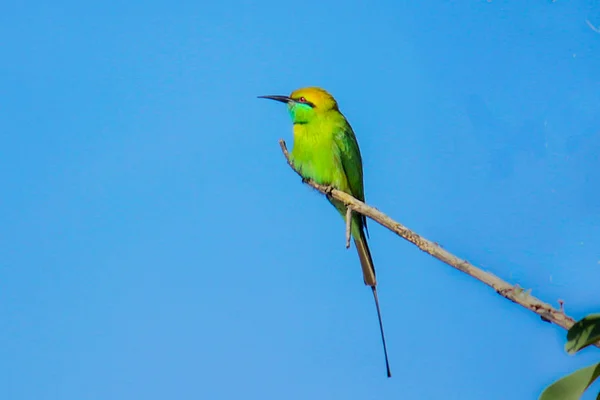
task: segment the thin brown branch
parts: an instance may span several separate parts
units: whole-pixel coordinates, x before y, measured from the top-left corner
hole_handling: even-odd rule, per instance
[[[544,321],[553,323],[567,330],[571,328],[575,322],[573,318],[565,314],[563,310],[557,310],[550,305],[531,295],[516,285],[512,285],[496,276],[479,268],[447,251],[435,243],[428,240],[387,216],[375,208],[369,206],[346,193],[325,185],[321,185],[303,178],[303,182],[329,197],[336,199],[348,205],[355,212],[365,215],[416,246],[420,249],[448,265],[474,278],[490,287],[503,297],[510,300],[539,315]],[[289,157],[285,142],[281,139],[279,143],[288,163],[296,173],[301,174],[295,168]],[[595,345],[600,348],[600,343]]]

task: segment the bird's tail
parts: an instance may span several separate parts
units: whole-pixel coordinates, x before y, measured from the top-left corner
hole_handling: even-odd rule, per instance
[[[371,286],[373,294],[377,312],[383,347],[386,365],[387,377],[391,377],[391,372],[388,358],[387,349],[383,326],[381,314],[376,287],[377,282],[376,281],[374,265],[363,229],[359,229],[358,235],[354,235],[355,239],[354,240],[357,250],[362,268],[364,281],[366,285]]]
[[[354,237],[354,242],[357,250],[361,265],[363,274],[364,284],[370,286],[375,287],[377,284],[375,271],[373,262],[369,248],[366,239],[363,229],[357,228],[359,229],[353,229]]]

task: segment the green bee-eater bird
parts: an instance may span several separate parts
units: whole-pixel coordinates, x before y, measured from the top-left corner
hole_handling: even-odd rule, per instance
[[[363,172],[361,155],[355,135],[350,125],[339,109],[336,100],[324,89],[316,87],[309,87],[296,90],[290,96],[272,95],[259,97],[286,103],[293,123],[294,144],[290,157],[292,163],[304,178],[310,179],[319,184],[330,185],[364,202]],[[374,265],[365,235],[366,219],[362,214],[352,213],[351,232],[359,257],[363,273],[364,283],[372,288],[377,311],[387,370],[387,376],[391,377],[384,332],[376,288],[376,279]],[[345,219],[347,207],[341,202],[329,197],[327,198]]]

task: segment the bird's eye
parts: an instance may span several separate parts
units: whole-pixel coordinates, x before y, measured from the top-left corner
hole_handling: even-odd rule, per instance
[[[299,100],[299,102],[304,103],[306,103],[306,101],[305,97],[300,97]]]

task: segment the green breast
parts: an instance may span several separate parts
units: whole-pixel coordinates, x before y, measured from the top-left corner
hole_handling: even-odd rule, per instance
[[[337,188],[344,191],[348,190],[346,177],[340,159],[340,149],[336,146],[333,135],[333,127],[326,123],[311,122],[306,124],[298,124],[294,125],[294,146],[291,154],[293,162],[303,177],[314,180],[315,182],[326,185],[332,185]]]

